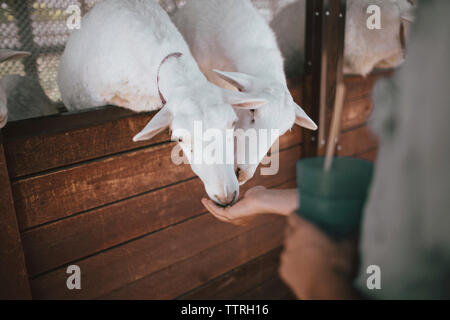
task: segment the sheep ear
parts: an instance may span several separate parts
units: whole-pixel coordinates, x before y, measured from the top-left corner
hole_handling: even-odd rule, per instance
[[[150,121],[141,132],[138,133],[133,139],[134,142],[147,140],[152,138],[164,130],[169,127],[172,122],[172,115],[167,107],[163,107]]]
[[[30,54],[29,52],[17,51],[10,50],[6,49],[0,49],[0,62],[4,62],[11,59],[18,59],[27,56],[31,55]]]
[[[257,109],[268,103],[267,99],[259,98],[255,97],[251,94],[243,92],[239,92],[234,90],[222,89],[223,97],[226,103],[231,104],[234,108],[243,109]]]
[[[229,83],[238,89],[242,91],[250,91],[252,87],[253,81],[253,77],[249,75],[243,73],[235,72],[228,72],[222,71],[215,69],[213,69],[213,73],[214,71],[220,78]]]
[[[300,126],[311,130],[317,130],[317,126],[314,122],[304,111],[301,107],[294,103],[293,102],[296,118],[294,123]]]

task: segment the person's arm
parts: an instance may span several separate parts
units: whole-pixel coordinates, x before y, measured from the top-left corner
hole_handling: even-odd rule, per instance
[[[246,193],[244,198],[233,205],[225,208],[219,206],[209,199],[202,199],[203,205],[219,220],[236,224],[245,224],[257,215],[266,214],[275,214],[287,216],[298,208],[298,196],[297,189],[267,189],[261,186],[259,186],[248,190]]]
[[[284,244],[284,250],[281,256],[279,273],[282,279],[289,286],[299,299],[311,300],[312,299],[318,299],[322,300],[327,299],[360,299],[361,297],[357,291],[353,288],[352,283],[355,271],[357,258],[356,242],[351,240],[337,241],[330,238],[314,225],[294,214],[288,218],[289,223],[286,234]]]
[[[232,206],[225,208],[219,206],[210,200],[202,199],[204,205],[218,220],[240,225],[245,224],[255,216],[263,214],[275,214],[288,216],[289,225],[287,229],[283,251],[280,263],[280,274],[282,278],[300,299],[354,299],[361,298],[352,286],[356,257],[356,247],[354,241],[347,241],[337,242],[330,238],[314,225],[294,214],[298,207],[298,194],[296,189],[279,190],[275,189],[269,189],[259,186],[247,191],[244,198]]]

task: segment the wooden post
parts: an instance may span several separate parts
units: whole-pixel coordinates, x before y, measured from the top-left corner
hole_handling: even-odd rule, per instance
[[[342,73],[343,63],[345,28],[346,4],[346,0],[307,0],[306,5],[305,67],[304,96],[304,104],[306,110],[319,127],[319,131],[315,132],[304,130],[304,155],[309,156],[319,156],[325,154],[326,138],[329,130],[336,92],[337,84],[341,82],[343,77]]]
[[[0,132],[0,299],[31,299],[31,293],[29,283],[28,274],[26,268],[24,254],[16,216],[11,188],[4,151],[2,136]]]

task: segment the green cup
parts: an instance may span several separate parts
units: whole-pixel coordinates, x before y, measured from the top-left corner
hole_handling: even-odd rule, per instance
[[[373,164],[365,160],[353,158],[341,157],[335,157],[328,172],[324,171],[324,166],[325,158],[320,157],[316,158],[306,158],[297,162],[297,182],[300,200],[299,215],[316,225],[334,238],[342,238],[354,233],[359,229],[363,210],[373,173]]]

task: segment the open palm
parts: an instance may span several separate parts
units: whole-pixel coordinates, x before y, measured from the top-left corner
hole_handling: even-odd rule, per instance
[[[267,213],[264,207],[260,205],[264,196],[266,188],[262,186],[258,186],[250,189],[246,192],[244,198],[240,200],[232,206],[226,207],[221,207],[209,199],[202,199],[203,204],[209,212],[213,214],[216,218],[222,221],[239,225],[244,225],[251,221],[255,216]]]

